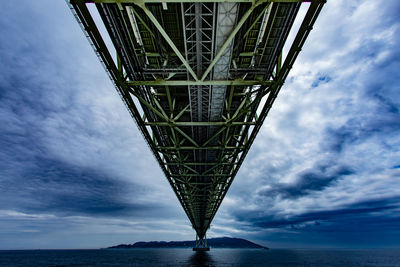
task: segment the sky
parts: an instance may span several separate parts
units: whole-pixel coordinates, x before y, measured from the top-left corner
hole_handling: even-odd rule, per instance
[[[273,248],[400,248],[400,0],[376,1],[330,0],[323,9],[294,66],[208,231],[208,237],[228,236],[245,238]],[[0,249],[75,248],[98,248],[123,243],[156,240],[193,240],[196,234],[157,163],[65,2],[49,0],[31,1],[4,1],[0,13]]]

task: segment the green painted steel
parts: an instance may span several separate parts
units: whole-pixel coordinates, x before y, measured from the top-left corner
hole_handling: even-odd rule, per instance
[[[134,3],[140,7],[145,13],[157,29],[165,39],[169,45],[182,62],[192,76],[197,82],[199,80],[198,79],[196,75],[190,66],[174,43],[161,25],[152,13],[146,7],[144,2],[135,1]]]
[[[129,86],[198,86],[213,85],[211,86],[224,85],[226,86],[231,85],[235,86],[266,85],[270,85],[274,82],[270,80],[249,80],[237,79],[235,80],[199,80],[195,81],[189,80],[158,80],[136,81],[128,81],[125,83]]]
[[[201,81],[205,81],[204,80],[225,51],[232,41],[238,32],[256,7],[263,3],[264,2],[258,1],[253,3],[249,9],[247,10],[228,37],[225,41],[213,60],[209,65],[206,70],[203,74],[201,78]]]
[[[206,246],[205,235],[217,211],[264,121],[325,2],[320,0],[311,2],[286,58],[282,58],[282,49],[302,1],[276,0],[251,1],[247,0],[214,1],[160,0],[68,0],[70,8],[81,26],[130,113],[144,137],[187,215],[196,233],[199,247]],[[115,51],[109,51],[87,7],[87,3],[94,3],[113,42]],[[215,30],[224,17],[221,11],[227,9],[222,5],[228,5],[237,12],[228,14],[235,19],[223,35],[207,35],[210,28]],[[219,69],[224,65],[227,69],[227,79],[214,79],[217,64]],[[192,119],[195,112],[200,112],[200,119]],[[190,96],[190,90],[197,90],[198,95]],[[196,40],[196,45],[189,45],[194,35]],[[116,63],[111,55],[117,52]],[[221,45],[216,49],[217,37]],[[212,111],[214,115],[212,121],[209,115]]]

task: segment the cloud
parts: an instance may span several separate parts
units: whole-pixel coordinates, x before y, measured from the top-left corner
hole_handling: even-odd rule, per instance
[[[288,226],[292,227],[296,227],[296,225],[305,225],[315,227],[319,227],[324,221],[345,222],[353,221],[358,223],[369,220],[375,222],[375,224],[379,224],[379,222],[399,222],[400,219],[395,216],[382,216],[383,212],[392,210],[397,211],[399,207],[400,201],[400,197],[393,197],[395,198],[371,200],[351,204],[344,208],[330,210],[316,211],[304,213],[294,216],[289,219],[275,220],[263,221],[259,220],[254,222],[257,227],[276,228],[284,227]],[[367,227],[371,227],[371,225],[367,225]],[[393,228],[384,230],[392,230]],[[304,223],[311,223],[312,224],[306,224]]]
[[[295,182],[290,184],[286,184],[278,183],[265,189],[260,190],[257,194],[264,195],[270,197],[274,197],[279,196],[283,198],[296,198],[307,194],[312,191],[319,191],[329,186],[336,181],[344,176],[354,174],[353,170],[347,166],[342,166],[334,167],[324,165],[318,166],[316,168],[304,171],[298,174],[298,177]]]
[[[371,248],[392,246],[397,247],[397,240],[400,235],[398,227],[399,221],[397,214],[399,210],[399,195],[387,198],[371,198],[367,201],[354,202],[332,208],[322,207],[318,210],[314,209],[310,209],[294,214],[288,214],[285,216],[280,216],[275,213],[268,216],[262,214],[261,209],[257,212],[249,212],[244,209],[236,214],[236,218],[242,222],[242,230],[239,235],[248,237],[261,243],[275,247],[307,247],[322,248],[324,247]]]
[[[132,197],[131,199],[127,198],[130,196],[140,195],[145,189],[133,183],[129,183],[123,182],[97,171],[69,165],[58,161],[42,158],[37,158],[32,168],[26,168],[20,177],[14,177],[7,182],[7,187],[2,189],[2,201],[10,203],[8,208],[12,207],[23,212],[49,212],[64,216],[78,215],[95,216],[140,216],[147,217],[152,216],[158,209],[158,213],[162,212],[162,203],[143,203],[143,200]]]
[[[312,87],[317,87],[324,83],[328,83],[333,79],[330,76],[326,75],[322,75],[312,83]]]

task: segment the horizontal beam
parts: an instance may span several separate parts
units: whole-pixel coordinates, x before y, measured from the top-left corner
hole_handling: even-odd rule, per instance
[[[233,163],[215,162],[191,162],[177,163],[173,162],[175,163],[165,163],[165,165],[170,165],[174,166],[183,165],[192,165],[196,166],[213,165],[221,165],[225,166],[226,165],[231,166],[229,165],[234,165],[237,163]]]
[[[201,126],[225,126],[230,125],[234,126],[241,125],[255,125],[258,123],[254,122],[209,122],[205,121],[201,122],[191,122],[187,121],[189,122],[146,122],[143,124],[150,126],[167,126],[171,127],[186,126],[194,126],[192,127]]]
[[[229,177],[232,175],[230,174],[199,174],[201,175],[197,174],[170,174],[171,177],[197,177],[201,176],[212,177]],[[191,182],[186,182],[189,183]]]
[[[241,86],[262,85],[266,86],[271,85],[275,82],[274,81],[268,80],[263,81],[253,80],[246,80],[239,79],[235,80],[212,80],[206,81],[208,80],[202,81],[180,80],[164,80],[142,81],[130,81],[124,82],[129,86],[204,86],[208,85],[215,86],[226,86],[230,85],[235,86]]]
[[[244,147],[242,146],[198,146],[200,147],[192,146],[182,146],[178,147],[168,146],[157,146],[156,148],[159,150],[227,150],[244,149]]]

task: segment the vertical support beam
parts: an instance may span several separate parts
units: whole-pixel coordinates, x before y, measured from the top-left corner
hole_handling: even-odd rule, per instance
[[[281,52],[279,57],[278,58],[276,73],[276,75],[278,75],[281,69],[282,65],[282,52]]]
[[[196,238],[195,247],[193,247],[193,251],[208,251],[211,249],[207,246],[207,242],[206,235],[203,236],[205,237],[200,237],[196,232]]]
[[[116,53],[117,61],[118,70],[121,74],[122,75],[123,75],[122,64],[121,60],[118,54],[119,53]]]
[[[170,117],[172,120],[174,111],[173,108],[172,101],[170,91],[168,86],[165,86],[166,93],[169,107],[170,111]]]

